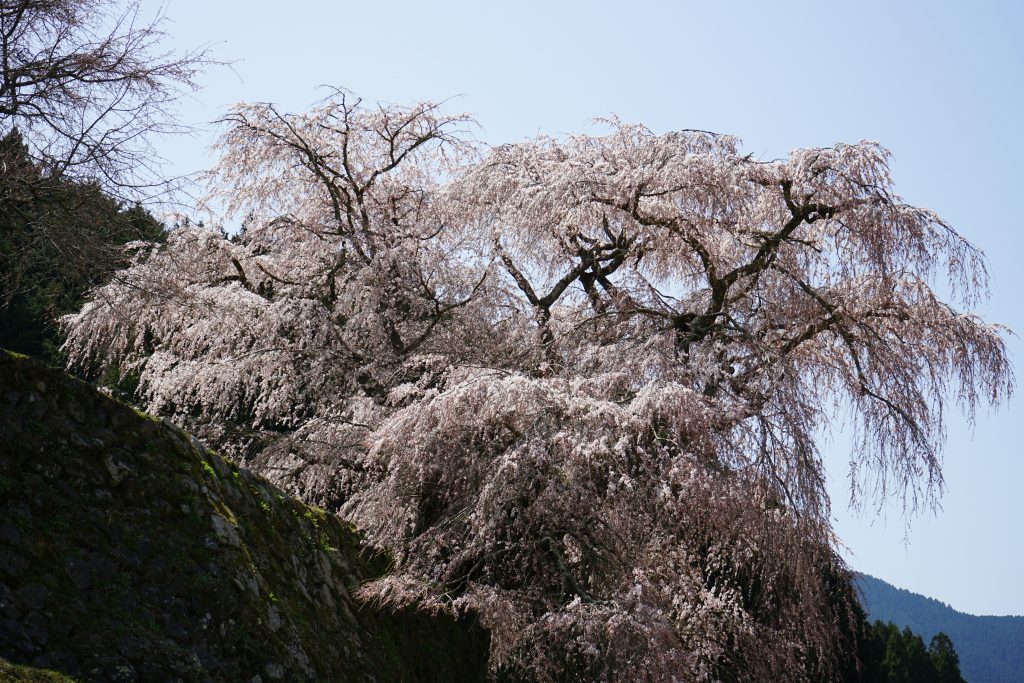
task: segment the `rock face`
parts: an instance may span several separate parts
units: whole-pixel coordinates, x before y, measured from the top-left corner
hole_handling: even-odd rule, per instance
[[[486,679],[487,634],[478,628],[446,617],[390,612],[356,601],[352,590],[386,570],[387,560],[363,546],[356,532],[341,520],[295,500],[262,479],[233,466],[172,425],[144,415],[55,370],[0,351],[0,659],[97,681],[469,681]]]

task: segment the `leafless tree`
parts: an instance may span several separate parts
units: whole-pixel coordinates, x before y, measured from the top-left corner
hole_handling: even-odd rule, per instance
[[[154,142],[164,136],[188,132],[175,119],[175,105],[181,96],[197,87],[196,76],[211,60],[205,47],[180,54],[164,49],[163,14],[145,20],[136,0],[0,0],[0,214],[0,329],[21,326],[2,316],[32,299],[50,298],[48,281],[58,276],[61,292],[80,292],[124,265],[120,246],[126,241],[153,238],[155,223],[131,205],[156,198],[169,199],[182,183],[165,177]],[[46,326],[54,310],[35,322]]]
[[[32,159],[50,178],[68,176],[97,183],[108,193],[122,199],[136,200],[166,190],[153,144],[154,137],[184,131],[173,118],[173,105],[184,92],[195,89],[198,70],[211,62],[205,49],[178,54],[163,50],[162,14],[149,21],[143,20],[138,2],[123,4],[117,0],[0,0],[0,134],[19,129]]]

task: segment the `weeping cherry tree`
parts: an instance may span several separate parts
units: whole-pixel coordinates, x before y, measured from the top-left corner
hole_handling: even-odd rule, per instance
[[[226,118],[219,165],[211,173],[212,198],[243,223],[239,233],[183,225],[162,245],[135,244],[133,263],[66,322],[71,363],[82,368],[112,367],[139,378],[138,397],[149,409],[185,422],[244,463],[351,520],[395,559],[391,574],[362,588],[362,596],[394,604],[476,613],[492,634],[492,665],[497,675],[553,680],[828,680],[850,651],[849,572],[837,554],[817,437],[836,418],[853,419],[857,435],[851,457],[853,498],[896,495],[911,509],[934,502],[942,487],[940,454],[947,401],[972,417],[977,406],[1006,399],[1014,382],[1000,328],[964,311],[988,293],[983,256],[934,213],[905,204],[893,190],[886,150],[873,142],[795,151],[785,160],[761,161],[740,153],[735,138],[690,130],[662,134],[612,120],[605,135],[544,138],[489,149],[467,143],[466,116],[445,114],[435,104],[368,106],[340,90],[305,114],[287,114],[268,104],[240,105]]]

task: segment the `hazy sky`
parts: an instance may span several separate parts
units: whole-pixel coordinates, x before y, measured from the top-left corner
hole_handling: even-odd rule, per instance
[[[205,88],[183,106],[183,119],[196,125],[213,121],[237,100],[271,101],[296,112],[323,95],[317,85],[345,86],[366,99],[402,103],[453,98],[448,109],[472,112],[479,123],[478,138],[489,143],[516,141],[536,134],[587,131],[593,118],[613,113],[661,132],[679,128],[709,129],[742,137],[746,151],[763,158],[783,156],[791,149],[872,138],[891,149],[897,189],[908,201],[934,209],[990,256],[992,297],[979,311],[985,318],[1024,331],[1024,240],[1020,218],[1024,197],[1024,116],[1024,3],[1014,2],[680,2],[368,2],[143,0],[146,13],[165,6],[174,48],[211,44],[218,59],[237,60],[232,69],[211,70],[203,79]],[[948,489],[940,513],[913,518],[908,535],[897,506],[857,517],[847,510],[846,449],[841,435],[828,449],[836,527],[851,565],[897,585],[943,600],[959,610],[982,614],[1024,614],[1024,459],[1024,397],[992,414],[980,414],[973,430],[952,414],[945,466]],[[208,133],[167,143],[164,152],[178,173],[203,168]],[[1019,373],[1024,373],[1024,343],[1014,336],[1009,345]]]

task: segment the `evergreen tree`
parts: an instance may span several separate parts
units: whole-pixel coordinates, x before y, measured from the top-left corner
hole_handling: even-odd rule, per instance
[[[925,648],[922,638],[908,628],[901,630],[894,624],[876,620],[873,624],[868,624],[865,619],[860,630],[861,638],[858,647],[859,671],[852,673],[848,670],[842,671],[842,680],[848,683],[965,683],[959,671],[959,660],[951,640],[947,635],[941,632],[932,638],[929,648]]]
[[[935,672],[922,638],[905,626],[902,635],[902,644],[906,666],[910,683],[932,683],[935,679]]]
[[[910,671],[905,658],[902,636],[896,627],[890,623],[887,628],[886,650],[882,662],[882,668],[889,683],[911,683]]]
[[[928,652],[932,665],[937,673],[937,683],[965,683],[960,671],[959,658],[953,646],[952,640],[944,632],[939,632],[930,641]]]
[[[0,164],[6,171],[0,178],[0,346],[56,362],[59,345],[55,319],[79,307],[87,290],[103,281],[117,269],[128,264],[122,249],[125,243],[135,240],[160,241],[163,237],[163,227],[140,206],[126,208],[106,194],[96,184],[52,177],[31,159],[19,131],[13,130],[0,139]]]

